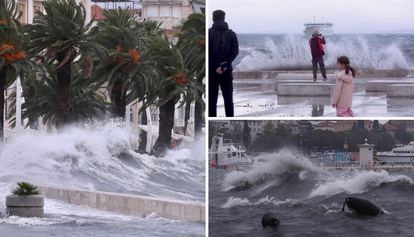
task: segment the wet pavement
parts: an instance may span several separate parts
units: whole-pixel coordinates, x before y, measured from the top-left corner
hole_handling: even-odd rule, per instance
[[[242,80],[235,79],[233,83],[234,88],[233,96],[234,104],[235,117],[336,117],[336,109],[331,107],[331,96],[278,96],[274,89],[275,80],[259,80],[255,79],[249,80],[244,79]],[[354,92],[352,109],[355,117],[414,117],[414,94],[412,98],[388,98],[386,92],[365,92],[365,85],[366,81],[375,80],[379,78],[365,78],[356,81],[355,92]],[[220,93],[217,108],[217,117],[225,117],[222,95]],[[392,78],[396,80],[407,80],[407,78]]]

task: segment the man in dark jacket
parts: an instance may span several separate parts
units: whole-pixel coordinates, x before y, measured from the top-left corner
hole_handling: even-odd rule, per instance
[[[324,62],[323,55],[325,55],[323,47],[323,44],[327,44],[322,34],[320,35],[319,36],[319,32],[316,28],[312,33],[312,37],[309,41],[309,43],[311,50],[312,55],[313,73],[313,77],[315,82],[317,79],[317,63],[319,63],[320,69],[325,82],[326,81],[327,81],[326,71]]]
[[[233,83],[232,85],[233,78],[232,73],[233,69],[232,64],[239,52],[237,36],[233,31],[229,29],[228,25],[225,21],[225,12],[221,10],[217,10],[213,12],[213,26],[209,30],[209,106],[209,117],[217,117],[217,105],[219,85],[221,89],[223,97],[226,117],[234,117],[233,92]]]

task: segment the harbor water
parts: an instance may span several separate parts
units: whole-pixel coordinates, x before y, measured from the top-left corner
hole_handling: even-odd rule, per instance
[[[333,236],[412,236],[414,229],[413,222],[414,198],[414,171],[382,172],[356,170],[330,171],[313,165],[308,158],[301,157],[300,154],[287,150],[283,150],[277,153],[265,155],[256,158],[257,162],[249,169],[228,171],[209,168],[209,230],[210,236]],[[368,199],[384,210],[384,214],[374,217],[361,216],[354,214],[347,208],[342,212],[343,203],[347,197],[356,197]],[[261,220],[262,216],[269,212],[274,212],[280,220],[280,226],[262,228]]]
[[[138,236],[173,236],[205,236],[205,224],[191,221],[175,221],[162,218],[155,213],[145,218],[126,216],[97,210],[84,206],[78,206],[51,199],[45,198],[45,218],[33,218],[7,217],[5,211],[5,197],[10,194],[10,190],[18,182],[24,181],[40,185],[50,185],[55,186],[159,197],[177,200],[205,203],[205,156],[204,139],[196,142],[188,147],[184,147],[171,151],[164,157],[158,157],[137,153],[130,148],[131,140],[137,139],[123,123],[113,122],[107,122],[71,127],[59,133],[39,135],[22,135],[2,145],[0,153],[0,236]]]

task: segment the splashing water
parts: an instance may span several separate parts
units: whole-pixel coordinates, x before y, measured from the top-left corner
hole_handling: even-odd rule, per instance
[[[393,35],[332,35],[330,36],[325,36],[326,41],[324,58],[327,69],[336,69],[336,59],[340,56],[344,55],[349,57],[352,65],[358,69],[407,69],[414,68],[414,35],[400,35],[398,38]],[[239,36],[240,53],[234,62],[236,71],[277,70],[312,70],[311,55],[308,41],[310,37],[302,35],[242,35]]]
[[[182,200],[199,201],[205,201],[205,190],[204,153],[200,152],[202,141],[197,141],[195,150],[189,147],[168,152],[165,157],[156,157],[144,154],[138,154],[131,150],[130,145],[131,140],[138,138],[132,135],[131,131],[120,122],[110,122],[85,125],[81,127],[69,127],[60,133],[41,135],[22,135],[9,142],[2,145],[0,157],[0,186],[10,186],[19,181],[28,181],[32,183],[104,191],[163,197]]]

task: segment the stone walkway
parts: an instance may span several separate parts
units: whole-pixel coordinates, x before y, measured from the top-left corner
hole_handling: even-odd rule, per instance
[[[275,90],[275,83],[276,79],[234,79],[234,104],[236,117],[266,117],[270,118],[291,117],[336,117],[336,109],[331,107],[331,96],[278,96]],[[414,117],[414,95],[410,98],[388,98],[387,92],[365,92],[365,85],[367,81],[380,80],[386,80],[391,78],[365,78],[356,80],[356,84],[352,107],[355,117]],[[218,102],[217,111],[218,117],[225,117],[222,95],[220,93]],[[414,85],[414,78],[398,78],[395,77],[391,80],[412,81]]]

